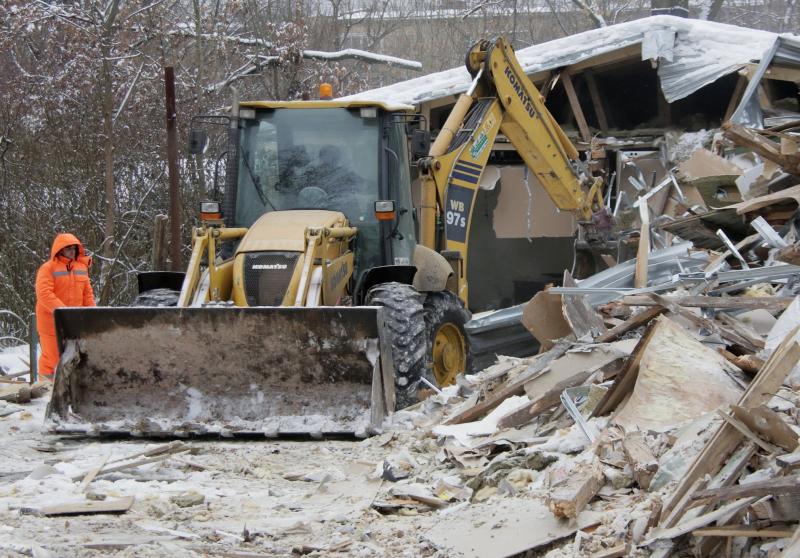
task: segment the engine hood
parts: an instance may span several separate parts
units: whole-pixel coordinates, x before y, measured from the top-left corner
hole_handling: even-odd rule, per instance
[[[287,210],[270,212],[263,215],[252,225],[238,246],[237,253],[260,251],[303,251],[305,246],[304,237],[305,229],[310,228],[347,226],[347,219],[343,213],[334,211],[318,210]]]

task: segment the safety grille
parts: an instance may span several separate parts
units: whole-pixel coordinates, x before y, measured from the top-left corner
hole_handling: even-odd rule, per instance
[[[245,254],[244,267],[244,283],[246,299],[249,306],[280,306],[289,285],[300,252],[273,252],[258,252]]]

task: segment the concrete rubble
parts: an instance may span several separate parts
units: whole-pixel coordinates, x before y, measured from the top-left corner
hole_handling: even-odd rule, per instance
[[[540,354],[524,358],[498,356],[496,363],[393,415],[383,434],[362,441],[230,440],[101,440],[48,435],[40,430],[48,386],[18,381],[25,351],[14,353],[20,367],[1,362],[4,378],[0,387],[0,554],[7,556],[213,556],[250,557],[300,555],[407,556],[685,556],[800,557],[800,486],[795,469],[800,465],[800,261],[798,156],[784,127],[784,141],[774,146],[762,131],[727,126],[710,149],[696,148],[658,181],[638,184],[636,199],[620,199],[613,209],[629,259],[596,274],[539,292],[523,309],[522,322],[539,341]]]

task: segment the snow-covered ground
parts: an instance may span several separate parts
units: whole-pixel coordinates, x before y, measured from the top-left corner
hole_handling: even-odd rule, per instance
[[[0,374],[7,375],[15,375],[29,369],[29,345],[19,345],[17,346],[0,349]],[[18,377],[27,380],[27,375],[23,376]]]
[[[425,532],[437,523],[436,513],[421,515],[383,515],[369,508],[384,482],[375,472],[402,437],[404,446],[426,448],[432,441],[404,431],[361,441],[283,441],[211,439],[185,442],[190,452],[171,455],[164,460],[97,477],[82,492],[80,483],[85,473],[101,464],[163,445],[162,441],[129,439],[103,440],[57,436],[40,431],[47,402],[46,397],[21,406],[0,403],[0,415],[15,410],[0,419],[0,556],[69,556],[204,556],[236,551],[270,556],[291,554],[293,547],[324,554],[336,552],[356,556],[423,556],[437,553],[425,539]],[[105,498],[109,501],[130,495],[136,498],[129,512],[119,515],[38,516],[35,512],[46,506]]]

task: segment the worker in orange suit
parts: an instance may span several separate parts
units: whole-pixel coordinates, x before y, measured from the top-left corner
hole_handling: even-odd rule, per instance
[[[66,307],[95,306],[94,297],[89,277],[89,269],[91,262],[78,238],[72,234],[63,233],[57,235],[52,245],[50,259],[41,265],[36,275],[36,321],[42,351],[38,363],[38,371],[42,378],[52,381],[56,366],[60,356],[56,339],[54,317],[54,311],[59,308]]]

